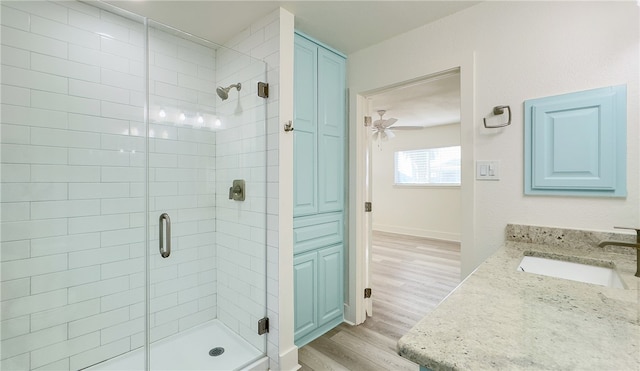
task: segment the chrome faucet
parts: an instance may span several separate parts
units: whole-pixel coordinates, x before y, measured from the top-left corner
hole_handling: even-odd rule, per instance
[[[632,243],[617,241],[603,241],[599,243],[598,247],[603,247],[608,245],[617,246],[622,246],[635,248],[637,253],[637,270],[635,274],[636,277],[640,277],[640,229],[636,228],[620,227],[613,227],[619,229],[624,229],[635,230],[637,234],[636,243]]]

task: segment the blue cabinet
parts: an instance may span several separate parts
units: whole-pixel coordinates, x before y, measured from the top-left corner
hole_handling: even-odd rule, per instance
[[[343,321],[344,301],[344,236],[346,99],[345,60],[343,56],[303,35],[296,34],[294,60],[294,201],[294,266],[295,344],[302,346],[334,327]]]

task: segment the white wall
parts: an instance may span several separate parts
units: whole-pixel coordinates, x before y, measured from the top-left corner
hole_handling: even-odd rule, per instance
[[[505,224],[515,223],[601,230],[611,230],[614,225],[640,225],[638,90],[639,8],[635,2],[484,2],[471,8],[358,52],[349,55],[349,84],[353,95],[461,65],[462,87],[461,119],[463,148],[466,142],[473,146],[473,152],[463,157],[463,166],[473,169],[472,160],[501,160],[501,180],[497,182],[478,182],[462,189],[463,209],[471,208],[470,221],[463,221],[462,240],[462,273],[468,274],[503,243]],[[626,198],[599,198],[523,196],[523,100],[619,84],[627,84],[628,194]],[[482,129],[482,117],[490,114],[493,106],[510,104],[514,120],[510,127],[498,130]],[[355,98],[351,97],[351,112],[356,112]],[[471,89],[471,96],[465,96],[465,89]]]
[[[373,167],[372,171],[373,211],[373,229],[386,232],[397,233],[423,237],[456,241],[460,241],[461,217],[461,210],[460,187],[438,187],[398,186],[394,185],[394,155],[396,151],[455,146],[460,145],[460,124],[452,124],[433,127],[418,131],[395,131],[395,137],[385,142],[374,141],[372,149],[372,159]]]

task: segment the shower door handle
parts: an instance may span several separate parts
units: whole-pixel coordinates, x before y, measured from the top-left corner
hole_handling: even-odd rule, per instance
[[[162,213],[159,218],[159,247],[160,255],[164,258],[170,257],[171,249],[171,221],[169,215],[166,213]],[[166,236],[164,230],[164,225],[163,221],[166,222]],[[166,241],[166,250],[164,247],[165,243]]]

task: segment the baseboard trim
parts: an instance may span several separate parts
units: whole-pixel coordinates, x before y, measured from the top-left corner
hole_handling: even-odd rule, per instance
[[[294,346],[290,348],[286,351],[280,353],[279,358],[279,364],[280,370],[293,371],[297,370],[301,367],[298,363],[298,347],[294,345]]]
[[[418,237],[422,237],[427,238],[452,242],[460,242],[461,238],[459,233],[453,233],[437,231],[425,230],[420,229],[410,228],[399,226],[377,225],[373,225],[372,228],[373,230],[383,232],[400,234]]]
[[[319,327],[307,334],[295,340],[295,344],[300,348],[312,341],[321,336],[341,323],[344,322],[343,316],[340,316]]]

